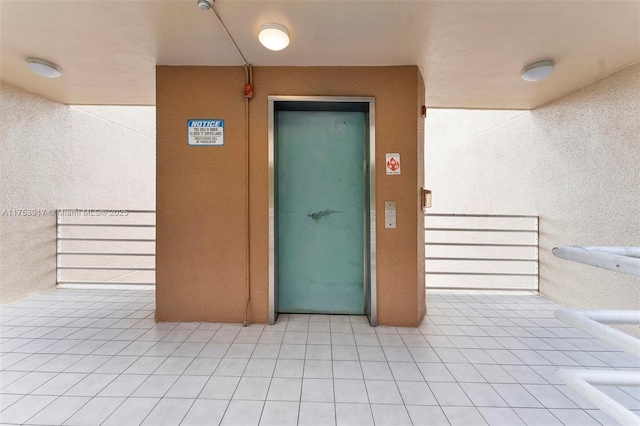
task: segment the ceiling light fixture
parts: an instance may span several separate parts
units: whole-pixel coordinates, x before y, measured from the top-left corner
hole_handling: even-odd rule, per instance
[[[27,63],[29,69],[38,75],[47,78],[56,78],[61,76],[61,69],[57,65],[47,61],[40,59],[32,58],[28,58]]]
[[[533,82],[542,80],[550,75],[554,69],[554,61],[541,61],[529,65],[525,67],[522,71],[522,79]]]
[[[261,44],[269,50],[278,51],[282,50],[288,46],[290,41],[288,30],[284,26],[273,23],[269,23],[261,26],[258,37]]]
[[[214,4],[214,0],[197,0],[197,4],[199,8],[206,11],[210,9],[213,5]]]

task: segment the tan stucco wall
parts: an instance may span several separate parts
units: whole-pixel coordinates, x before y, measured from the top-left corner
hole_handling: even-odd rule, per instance
[[[245,75],[242,67],[161,67],[157,67],[157,320],[242,322],[244,312],[246,268],[246,171],[244,131],[244,102],[242,91]],[[251,302],[248,320],[261,323],[268,321],[268,225],[267,96],[272,95],[376,96],[376,173],[378,318],[380,324],[415,325],[421,321],[424,311],[422,260],[418,260],[420,215],[418,193],[422,164],[418,141],[423,119],[417,119],[424,97],[422,79],[416,66],[399,67],[258,67],[254,69],[255,96],[251,103],[250,195],[251,253]],[[191,118],[216,118],[225,120],[225,145],[221,147],[188,147],[186,139],[186,121]],[[402,157],[402,176],[386,176],[384,170],[385,152],[400,152]],[[386,230],[383,222],[384,200],[397,200],[397,229]]]
[[[56,282],[56,225],[55,208],[76,209],[153,209],[155,202],[155,130],[153,126],[155,116],[154,107],[83,107],[60,104],[0,82],[0,303],[7,303],[54,287]],[[15,216],[14,209],[34,209],[46,211],[42,216]]]
[[[433,190],[433,212],[493,214],[540,214],[540,293],[569,307],[592,309],[640,309],[640,278],[559,259],[552,255],[552,248],[559,245],[590,245],[639,246],[640,239],[640,64],[636,64],[557,101],[532,111],[428,110],[426,126],[426,186]]]

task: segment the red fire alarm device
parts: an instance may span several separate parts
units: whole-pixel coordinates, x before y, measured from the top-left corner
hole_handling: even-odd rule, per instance
[[[250,99],[254,98],[253,97],[253,85],[248,83],[244,85],[244,97]]]

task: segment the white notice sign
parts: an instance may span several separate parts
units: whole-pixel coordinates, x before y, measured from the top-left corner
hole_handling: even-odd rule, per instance
[[[224,143],[224,120],[210,119],[193,119],[188,121],[188,145],[193,146],[222,146]]]
[[[400,162],[400,153],[386,153],[386,175],[401,175]]]

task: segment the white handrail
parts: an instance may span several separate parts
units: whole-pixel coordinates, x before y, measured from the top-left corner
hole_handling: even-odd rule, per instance
[[[640,312],[631,310],[621,310],[617,311],[609,310],[592,311],[570,310],[559,310],[555,312],[556,318],[564,322],[622,350],[634,356],[640,357],[640,340],[628,334],[602,324],[640,324]]]
[[[631,411],[593,386],[592,384],[620,386],[640,386],[640,374],[636,371],[596,370],[578,370],[558,369],[555,374],[562,381],[621,424],[639,426],[640,418]],[[560,310],[555,312],[556,318],[624,351],[640,359],[640,339],[603,324],[623,324],[640,325],[640,311],[626,310]],[[624,273],[631,275],[640,276],[640,247],[570,246],[561,246],[553,249],[553,253],[556,257]]]
[[[603,247],[587,246],[583,247],[579,246],[561,246],[553,249],[552,252],[555,256],[563,259],[573,261],[623,273],[636,276],[640,276],[640,248],[634,247]]]
[[[624,256],[629,256],[633,257],[640,258],[640,247],[623,247],[601,246],[584,246],[583,248],[586,250],[597,251],[601,251],[606,253],[619,255]]]
[[[570,387],[580,394],[622,425],[636,426],[640,423],[640,418],[632,412],[593,386],[592,384],[604,385],[627,386],[640,386],[640,375],[636,374],[630,374],[626,371],[604,370],[584,370],[560,369],[554,374]]]

